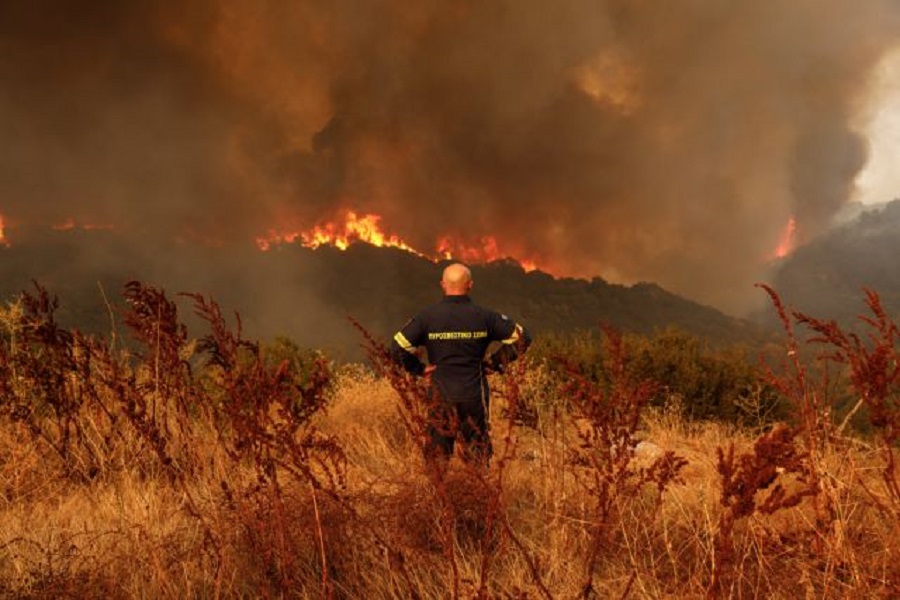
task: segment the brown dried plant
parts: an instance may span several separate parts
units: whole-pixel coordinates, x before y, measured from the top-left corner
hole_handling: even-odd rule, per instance
[[[310,547],[320,564],[320,593],[329,593],[334,566],[327,560],[338,531],[346,522],[344,487],[345,456],[336,439],[319,433],[314,420],[327,408],[330,369],[323,359],[301,378],[285,361],[271,366],[264,360],[257,343],[242,339],[239,318],[236,332],[228,328],[216,303],[197,295],[188,295],[211,332],[198,342],[190,340],[175,305],[160,289],[129,281],[124,292],[126,304],[121,314],[132,350],[118,349],[109,341],[61,328],[54,317],[59,302],[36,283],[36,294],[24,293],[16,306],[5,313],[0,354],[0,422],[25,425],[34,440],[53,450],[65,479],[79,481],[112,474],[116,470],[135,470],[150,478],[159,473],[180,492],[186,512],[200,523],[205,549],[217,569],[215,586],[222,585],[226,532],[197,493],[195,479],[210,474],[207,456],[210,431],[228,463],[220,490],[227,519],[239,527],[251,555],[261,557],[261,583],[275,595],[291,595],[300,590],[307,557],[301,549]],[[256,475],[248,485],[240,474],[248,469]]]
[[[562,395],[568,399],[578,436],[578,443],[569,447],[569,461],[576,466],[575,475],[593,504],[588,519],[589,542],[585,560],[585,582],[580,593],[585,599],[596,593],[594,579],[600,557],[612,549],[613,534],[621,522],[619,508],[625,503],[638,497],[648,486],[654,490],[658,507],[667,488],[678,479],[679,472],[688,463],[671,451],[666,451],[648,466],[638,466],[633,459],[642,412],[657,390],[658,384],[648,381],[634,381],[627,367],[627,353],[620,333],[610,327],[605,327],[603,366],[609,386],[605,387],[584,376],[578,369],[568,367],[569,381],[563,386]]]
[[[869,422],[880,440],[880,448],[883,459],[882,480],[887,501],[883,502],[874,493],[869,495],[877,506],[895,519],[900,515],[900,485],[895,448],[900,435],[900,352],[897,348],[900,335],[897,324],[889,317],[877,292],[865,289],[865,303],[871,314],[858,317],[865,334],[845,330],[836,321],[818,319],[797,311],[790,313],[794,320],[810,329],[814,335],[807,341],[823,350],[818,357],[825,363],[838,366],[848,377],[850,386],[858,398],[856,404],[845,417],[840,427],[836,429],[829,419],[831,408],[806,382],[804,370],[797,357],[797,344],[790,319],[777,293],[768,286],[762,286],[772,299],[789,339],[789,354],[795,364],[793,386],[789,386],[790,378],[776,376],[772,378],[796,399],[810,450],[812,466],[818,464],[817,455],[824,441],[844,433],[851,417],[860,409],[865,409]]]
[[[74,480],[92,479],[103,470],[115,435],[110,423],[97,425],[96,421],[82,418],[83,411],[95,409],[96,396],[92,376],[91,340],[79,333],[63,329],[56,320],[56,312],[59,306],[59,300],[35,282],[35,292],[22,292],[16,303],[10,306],[3,323],[5,330],[0,348],[0,417],[25,426],[36,442],[49,448],[57,458],[61,475]],[[102,404],[98,406],[114,422],[108,408]]]
[[[848,517],[841,503],[846,501],[846,484],[836,480],[829,467],[829,457],[848,453],[853,446],[846,430],[850,419],[861,408],[866,409],[871,424],[879,436],[884,464],[882,472],[886,501],[870,490],[857,470],[850,474],[861,488],[867,491],[873,506],[890,517],[887,522],[896,522],[899,498],[894,453],[900,414],[896,404],[900,370],[897,365],[897,328],[887,315],[876,293],[866,290],[866,303],[873,315],[859,317],[869,335],[846,331],[834,321],[817,319],[797,311],[789,311],[774,288],[760,284],[771,300],[786,336],[786,354],[777,368],[765,363],[762,377],[785,397],[792,409],[791,426],[781,425],[758,438],[752,452],[735,457],[733,445],[726,451],[718,449],[718,471],[722,490],[721,501],[723,508],[715,535],[710,595],[718,596],[740,590],[742,574],[734,567],[741,559],[735,555],[742,546],[736,533],[739,522],[799,505],[804,498],[810,498],[814,508],[814,519],[804,537],[810,541],[805,548],[827,565],[855,562],[847,539]],[[839,427],[832,421],[835,387],[831,374],[837,372],[839,383],[845,380],[859,398]],[[819,348],[818,358],[822,368],[813,373],[801,357],[811,345]],[[801,343],[795,330],[795,324],[805,326],[814,334]],[[859,569],[854,567],[855,577],[860,578]]]
[[[831,416],[830,396],[831,384],[828,371],[823,370],[814,378],[801,357],[802,348],[789,313],[777,292],[766,284],[757,284],[769,296],[785,334],[785,354],[778,366],[773,366],[764,360],[762,378],[786,398],[792,419],[796,426],[793,430],[802,440],[807,457],[805,477],[809,488],[818,488],[821,493],[812,494],[817,527],[823,528],[836,519],[834,494],[825,492],[830,485],[823,461],[837,435]]]
[[[206,356],[206,366],[216,370],[218,390],[210,399],[221,445],[235,462],[250,459],[261,482],[279,483],[279,473],[283,472],[318,489],[336,493],[344,484],[343,477],[345,457],[335,438],[320,434],[312,418],[326,409],[328,402],[327,390],[330,383],[330,369],[323,358],[316,362],[307,380],[298,384],[286,360],[272,367],[265,361],[258,343],[243,339],[239,315],[235,332],[229,329],[217,304],[198,295],[191,294],[197,314],[210,326],[210,333],[201,339],[197,346],[198,353]]]
[[[795,438],[798,432],[793,428],[783,425],[779,425],[757,439],[751,452],[736,455],[733,443],[727,449],[717,448],[717,471],[720,477],[721,491],[720,503],[723,509],[716,529],[711,581],[709,591],[711,597],[727,597],[733,594],[736,576],[735,527],[737,523],[756,514],[769,514],[797,506],[804,498],[819,493],[815,481],[809,481],[809,455],[797,447]],[[792,475],[798,483],[789,491],[783,482]]]
[[[325,359],[317,361],[306,379],[298,382],[287,360],[272,366],[265,360],[258,343],[243,339],[239,314],[235,330],[229,328],[217,303],[197,294],[185,294],[194,300],[195,313],[209,326],[209,333],[197,343],[197,352],[206,358],[205,366],[214,372],[214,392],[204,395],[203,404],[216,426],[218,444],[237,468],[247,464],[254,469],[257,483],[237,490],[224,478],[220,486],[245,532],[250,551],[263,558],[269,589],[278,594],[290,594],[301,588],[298,547],[309,546],[307,539],[315,540],[321,560],[322,594],[330,595],[331,586],[325,539],[335,537],[324,533],[318,505],[326,497],[335,511],[332,522],[335,528],[342,526],[341,508],[347,507],[344,494],[346,457],[337,439],[320,433],[313,418],[327,408],[330,370]],[[313,528],[299,530],[290,524],[291,504],[311,502]],[[309,490],[309,495],[298,494],[298,490]]]
[[[875,494],[869,494],[877,505],[894,519],[900,518],[900,475],[897,470],[896,444],[900,436],[900,352],[897,347],[900,340],[900,332],[897,325],[888,315],[877,293],[871,290],[865,290],[866,304],[872,315],[859,316],[861,323],[867,330],[866,335],[846,331],[833,321],[820,320],[798,312],[793,314],[798,322],[808,326],[816,335],[809,341],[825,347],[824,360],[846,367],[850,382],[858,397],[857,405],[847,418],[862,406],[866,409],[869,421],[881,442],[880,447],[883,460],[882,477],[887,502],[882,502]]]

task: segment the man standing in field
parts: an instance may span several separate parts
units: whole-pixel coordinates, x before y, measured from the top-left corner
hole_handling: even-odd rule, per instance
[[[450,460],[457,434],[465,441],[467,459],[476,458],[486,464],[492,453],[488,427],[489,391],[486,369],[502,370],[507,363],[515,359],[531,342],[530,335],[523,327],[502,314],[474,304],[469,295],[473,282],[470,270],[462,264],[454,263],[445,268],[440,284],[444,294],[442,301],[425,309],[408,322],[394,337],[391,346],[391,356],[410,373],[428,378],[430,383],[429,438],[426,443],[426,458]],[[425,347],[429,365],[422,362],[417,355],[417,347]],[[499,342],[499,348],[488,357],[487,352],[493,342]]]

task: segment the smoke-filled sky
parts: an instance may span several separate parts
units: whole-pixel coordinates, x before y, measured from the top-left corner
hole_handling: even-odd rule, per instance
[[[38,0],[0,4],[0,209],[14,244],[17,230],[66,222],[112,226],[142,243],[249,243],[271,229],[304,229],[349,210],[382,215],[382,228],[427,251],[444,234],[473,242],[493,234],[502,252],[535,259],[550,272],[628,283],[647,281],[736,314],[760,299],[752,284],[762,279],[787,222],[794,215],[801,241],[824,230],[833,214],[853,195],[854,179],[867,163],[868,141],[859,131],[859,111],[867,103],[871,72],[898,41],[900,3],[895,0],[683,0],[656,2],[625,0],[355,0],[303,1]]]

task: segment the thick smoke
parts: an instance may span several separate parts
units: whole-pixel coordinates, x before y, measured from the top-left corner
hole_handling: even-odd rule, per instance
[[[252,2],[238,0],[174,3],[161,0],[5,2],[0,9],[0,207],[10,234],[75,218],[76,223],[115,226],[150,250],[163,244],[248,244],[271,228],[305,228],[347,209],[381,214],[383,226],[426,251],[445,233],[473,242],[490,234],[509,255],[538,257],[540,265],[557,274],[603,277],[616,282],[652,281],[685,296],[739,313],[759,297],[751,285],[761,279],[788,218],[795,215],[801,238],[821,233],[851,193],[854,178],[866,161],[866,142],[851,128],[857,104],[864,99],[868,72],[896,39],[900,6],[890,0],[850,3],[843,0],[693,0],[659,3],[607,0],[404,1]]]

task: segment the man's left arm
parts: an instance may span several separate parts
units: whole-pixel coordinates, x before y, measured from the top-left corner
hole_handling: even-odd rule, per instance
[[[504,315],[498,313],[493,317],[492,336],[494,340],[500,342],[500,347],[489,357],[491,368],[501,372],[507,364],[517,359],[521,354],[525,352],[532,342],[531,334],[526,328]]]

